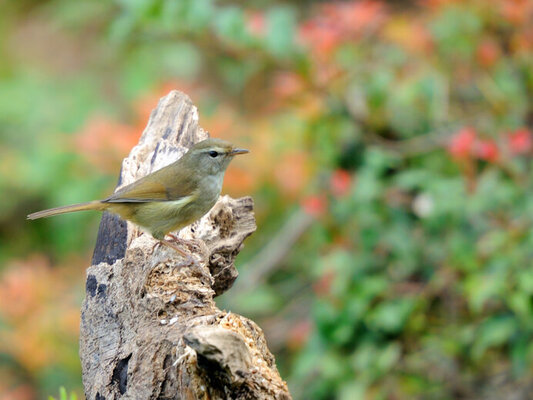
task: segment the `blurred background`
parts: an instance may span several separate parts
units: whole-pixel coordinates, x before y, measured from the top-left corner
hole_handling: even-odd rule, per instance
[[[532,184],[533,0],[453,0],[337,1],[94,0],[0,1],[0,349],[0,399],[25,400],[57,396],[60,385],[83,398],[78,350],[79,311],[84,295],[85,268],[89,265],[100,214],[83,213],[30,222],[24,216],[36,210],[105,196],[114,189],[122,160],[135,145],[158,99],[173,89],[185,91],[199,108],[200,124],[213,135],[252,149],[252,154],[234,161],[227,174],[223,191],[233,196],[252,195],[255,201],[258,227],[236,262],[241,274],[234,288],[216,301],[220,307],[252,318],[264,329],[271,349],[295,399],[530,399],[533,392],[533,217]]]

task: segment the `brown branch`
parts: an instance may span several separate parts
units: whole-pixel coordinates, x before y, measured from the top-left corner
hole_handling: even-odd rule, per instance
[[[108,214],[103,216],[91,267],[87,270],[86,297],[82,307],[80,345],[85,394],[88,399],[291,399],[286,384],[280,377],[261,330],[254,322],[235,314],[221,311],[215,306],[214,297],[229,289],[238,275],[233,262],[244,240],[256,229],[251,198],[232,199],[224,195],[206,217],[180,232],[179,237],[193,240],[199,245],[192,251],[197,263],[189,263],[173,250],[165,247],[154,247],[156,241],[133,225]],[[185,94],[174,91],[162,99],[152,114],[147,127],[138,144],[124,161],[118,187],[129,183],[177,159],[194,143],[208,136],[198,125],[197,110]]]

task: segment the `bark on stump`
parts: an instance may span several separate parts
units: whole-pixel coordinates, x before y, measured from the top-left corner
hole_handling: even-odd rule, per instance
[[[191,265],[175,251],[164,246],[154,247],[156,240],[133,225],[107,213],[102,218],[91,267],[87,270],[86,297],[82,305],[80,347],[85,394],[88,399],[291,399],[286,384],[280,377],[261,330],[254,322],[238,315],[218,310],[213,298],[229,289],[238,275],[233,263],[245,238],[256,230],[252,199],[248,197],[237,199],[223,196],[208,214],[199,221],[181,231],[180,238],[195,239],[198,246],[191,250],[197,262]],[[193,144],[209,136],[198,125],[198,114],[190,99],[183,93],[173,91],[162,99],[151,115],[147,126],[138,144],[124,161],[117,188],[130,183],[178,159]]]

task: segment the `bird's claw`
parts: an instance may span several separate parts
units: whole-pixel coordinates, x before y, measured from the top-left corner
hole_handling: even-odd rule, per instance
[[[156,248],[162,245],[169,247],[176,251],[184,258],[187,265],[198,265],[198,261],[192,256],[191,251],[191,246],[197,247],[201,251],[203,250],[201,245],[198,244],[196,240],[194,242],[185,240],[180,238],[174,234],[167,234],[173,241],[162,239],[156,242],[152,247],[152,255]],[[178,243],[184,245],[190,250],[187,252],[178,247]],[[202,241],[203,247],[205,246]],[[194,247],[192,250],[196,250]]]

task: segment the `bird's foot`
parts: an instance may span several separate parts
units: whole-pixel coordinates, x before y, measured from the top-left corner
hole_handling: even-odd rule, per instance
[[[152,256],[153,254],[158,247],[161,246],[162,242],[160,240],[156,240],[158,241],[152,246],[151,251]]]
[[[152,254],[155,250],[155,249],[161,245],[164,245],[176,251],[185,258],[185,262],[189,265],[196,265],[198,264],[197,260],[192,256],[193,252],[198,252],[203,260],[207,258],[208,252],[207,247],[203,241],[197,239],[187,240],[180,238],[175,234],[169,233],[167,236],[172,240],[162,239],[155,243],[152,249]],[[179,245],[185,246],[188,251],[184,251]]]
[[[171,248],[177,252],[183,257],[184,257],[186,262],[188,265],[195,264],[196,264],[196,260],[194,259],[190,253],[186,252],[177,246],[176,244],[164,239],[161,239],[156,242],[152,247],[152,254],[154,253],[155,249],[162,245],[164,245],[170,248]]]
[[[199,239],[192,239],[186,240],[179,237],[173,233],[169,233],[167,236],[171,238],[173,242],[187,247],[189,253],[198,253],[203,260],[207,259],[208,255],[209,255],[209,251],[204,241]]]
[[[173,249],[178,252],[181,256],[186,257],[191,255],[187,252],[181,249],[177,244],[172,242],[165,239],[161,239],[159,242],[159,243],[167,246],[168,247]]]

